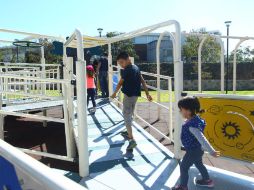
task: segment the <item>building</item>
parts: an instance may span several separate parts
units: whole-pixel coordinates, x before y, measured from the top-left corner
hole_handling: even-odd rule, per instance
[[[136,52],[139,57],[139,62],[145,62],[152,63],[156,63],[156,48],[159,36],[160,36],[160,33],[152,33],[136,37],[133,39],[134,47]],[[173,54],[172,43],[169,36],[165,36],[161,42],[160,49],[160,61],[163,62],[172,62],[173,60]]]

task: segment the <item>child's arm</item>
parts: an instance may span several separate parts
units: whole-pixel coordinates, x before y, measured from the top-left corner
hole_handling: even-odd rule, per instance
[[[125,81],[121,78],[118,83],[115,91],[111,96],[112,99],[113,97],[113,100],[116,96],[118,92],[121,88],[123,84],[123,81]]]
[[[203,148],[204,149],[209,152],[212,156],[216,157],[220,156],[220,152],[219,151],[215,151],[214,149],[207,140],[203,133],[198,129],[193,127],[190,127],[189,129],[190,131],[196,138],[199,142]]]
[[[148,100],[151,101],[152,101],[152,97],[150,95],[145,81],[142,75],[141,76],[141,82],[146,94]]]

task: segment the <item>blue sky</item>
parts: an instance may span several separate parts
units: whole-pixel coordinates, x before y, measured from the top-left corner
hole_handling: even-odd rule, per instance
[[[254,36],[254,25],[253,21],[254,15],[254,0],[127,0],[50,0],[0,0],[1,6],[0,28],[7,28],[39,33],[64,36],[68,35],[76,28],[81,29],[83,33],[90,35],[98,35],[97,28],[102,27],[104,33],[110,31],[117,31],[126,32],[149,25],[171,19],[174,19],[179,21],[183,30],[189,31],[197,28],[204,27],[208,30],[219,30],[225,34],[225,29],[224,20],[232,20],[232,25],[230,29],[232,35],[250,36]]]

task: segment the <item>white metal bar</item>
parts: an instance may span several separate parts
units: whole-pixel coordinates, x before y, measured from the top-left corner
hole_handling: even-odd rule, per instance
[[[10,95],[14,95],[28,97],[38,98],[45,99],[55,100],[59,100],[59,97],[54,96],[50,96],[38,94],[24,93],[15,92],[7,91],[0,91],[0,93]]]
[[[155,77],[159,77],[158,76],[162,79],[164,79],[168,80],[169,78],[173,78],[173,77],[162,75],[160,75],[152,73],[141,71],[141,74],[144,75]]]
[[[181,60],[181,31],[180,24],[176,21],[173,23],[175,27],[175,39],[176,47],[174,52],[174,85],[175,101],[177,102],[182,98],[181,95],[181,94],[183,90],[183,63]],[[183,121],[181,116],[179,112],[177,111],[175,113],[175,121],[174,142],[174,154],[176,159],[180,159],[181,155],[181,144],[180,139],[181,129]],[[176,111],[178,109],[176,103],[175,105],[175,109]]]
[[[202,48],[203,46],[205,41],[209,36],[212,37],[219,42],[221,49],[220,59],[221,65],[221,93],[224,93],[224,76],[225,78],[224,69],[224,45],[222,40],[218,36],[212,35],[204,35],[204,36],[199,45],[198,50],[198,90],[201,94],[202,90],[202,83],[201,85],[202,77],[202,58],[201,60]]]
[[[33,150],[22,148],[17,148],[23,152],[28,153],[26,154],[31,154],[41,156],[55,159],[67,161],[73,162],[74,160],[74,158],[68,158],[70,157],[55,154],[51,154],[51,153],[44,152]]]
[[[28,66],[41,67],[41,63],[18,63],[4,62],[0,62],[0,64],[3,64],[7,66],[12,66],[10,65],[17,66]],[[45,64],[46,67],[59,66],[59,64]]]
[[[64,99],[64,110],[65,128],[66,142],[67,152],[67,156],[69,157],[73,157],[76,155],[76,151],[75,142],[73,131],[73,123],[72,123],[74,115],[73,112],[73,105],[72,92],[72,88],[71,84],[68,84],[63,86],[63,94],[65,98]],[[67,58],[67,61],[65,55],[63,59],[65,67],[64,78],[71,80],[71,75],[72,73],[70,68],[72,67],[73,62],[73,58]]]
[[[5,29],[0,28],[0,32],[9,33],[18,34],[30,36],[37,38],[43,38],[56,39],[62,41],[63,41],[63,38],[49,35],[46,35],[35,33],[26,32],[13,30]]]
[[[237,74],[236,76],[237,72],[236,74],[237,67],[236,60],[237,62],[236,58],[237,50],[244,41],[249,40],[247,39],[240,39],[240,40],[236,45],[234,51],[233,66],[233,92],[235,95],[236,91],[236,82]]]
[[[64,79],[59,79],[61,80],[55,79],[49,79],[36,77],[34,78],[21,76],[15,75],[11,75],[3,74],[5,75],[1,75],[0,78],[10,78],[17,79],[30,80],[28,79],[33,80],[35,80],[43,82],[58,83],[62,83],[62,84],[70,82],[71,81],[68,81]]]
[[[16,112],[1,110],[0,109],[0,114],[5,115],[9,115],[21,117],[23,117],[39,120],[44,120],[53,122],[64,123],[64,120],[59,118],[47,117],[39,115],[31,114]]]
[[[175,45],[175,40],[173,35],[169,32],[165,31],[166,32],[161,33],[157,41],[156,51],[156,55],[157,71],[157,102],[161,103],[161,96],[160,92],[161,86],[160,69],[160,48],[161,42],[165,35],[169,35],[173,45],[173,51],[174,53]],[[158,107],[158,119],[160,119],[160,107]]]
[[[109,94],[113,94],[113,85],[112,76],[113,78],[112,72],[113,74],[112,59],[111,45],[109,42],[108,47],[108,72],[109,70],[108,74],[109,72],[108,77],[108,86]]]
[[[254,95],[242,95],[226,94],[211,94],[195,93],[188,93],[186,94],[194,96],[199,97],[216,98],[228,99],[243,100],[252,100],[253,102],[254,98]]]
[[[87,94],[86,85],[87,87],[86,80],[86,63],[84,60],[84,54],[82,36],[80,32],[81,31],[75,30],[75,35],[77,39],[77,55],[78,61],[76,62],[77,80],[76,78],[77,88],[77,96],[78,124],[78,139],[79,161],[79,175],[83,177],[88,176],[89,174],[89,159],[88,142],[88,138],[87,117]]]
[[[169,121],[168,119],[169,125],[169,136],[171,140],[172,142],[173,140],[173,101],[172,92],[173,94],[172,89],[172,81],[170,78],[168,81],[169,100]]]
[[[2,156],[10,162],[15,166],[21,170],[27,175],[34,179],[43,185],[45,188],[53,190],[64,190],[69,189],[82,190],[87,189],[81,186],[77,183],[67,178],[62,175],[60,175],[45,165],[25,154],[21,151],[5,142],[1,140],[0,141],[0,155]]]

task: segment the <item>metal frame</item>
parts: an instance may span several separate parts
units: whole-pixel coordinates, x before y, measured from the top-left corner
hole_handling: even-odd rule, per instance
[[[76,69],[77,97],[77,109],[78,131],[78,142],[77,144],[79,152],[79,172],[80,176],[84,177],[89,175],[89,161],[88,142],[88,138],[87,117],[87,104],[86,100],[87,94],[86,85],[86,63],[84,59],[83,42],[82,35],[81,33],[77,28],[64,44],[64,55],[63,61],[64,59],[64,65],[69,64],[65,61],[67,61],[66,49],[74,40],[76,41],[77,55]]]
[[[78,190],[86,190],[86,188],[58,173],[47,166],[43,164],[29,156],[12,146],[2,140],[0,140],[0,155],[6,159],[11,163],[14,165],[17,170],[22,170],[22,171],[25,175],[29,176],[30,179],[35,180],[37,184],[38,183],[46,188],[46,189],[57,190],[73,189]]]
[[[202,64],[201,54],[203,45],[206,40],[210,37],[215,38],[213,39],[218,40],[219,43],[221,48],[221,54],[220,58],[221,66],[221,93],[224,93],[224,77],[225,79],[224,72],[224,46],[223,42],[219,36],[211,35],[204,35],[203,38],[200,43],[198,49],[198,90],[201,94],[202,90],[202,83],[201,85],[202,78],[202,74],[201,72],[202,68],[201,64]]]

